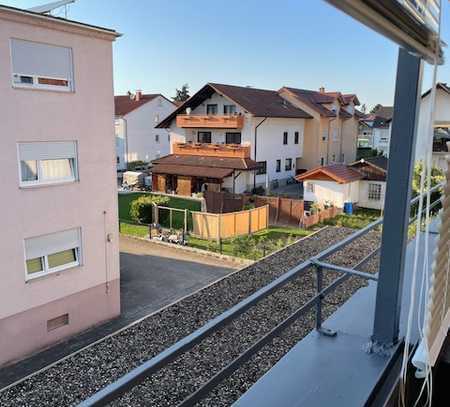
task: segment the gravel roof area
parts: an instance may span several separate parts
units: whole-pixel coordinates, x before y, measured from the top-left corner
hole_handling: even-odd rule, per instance
[[[123,331],[69,358],[0,394],[0,406],[65,406],[74,405],[190,333],[299,263],[316,254],[352,233],[351,229],[329,227],[218,282]],[[112,404],[116,406],[173,406],[181,401],[252,344],[312,297],[315,293],[315,277],[312,270],[308,270],[240,316],[233,322],[207,338]],[[199,404],[205,406],[229,406],[314,327],[314,314],[305,315],[257,353],[244,365],[215,389]],[[352,266],[379,245],[379,232],[373,231],[333,255],[328,261],[341,265]],[[360,287],[365,285],[365,281],[352,277],[327,297],[323,307],[324,319],[333,312]],[[336,273],[326,271],[324,275],[324,285],[338,277]],[[376,258],[366,266],[365,271],[373,272],[377,270],[378,262]]]

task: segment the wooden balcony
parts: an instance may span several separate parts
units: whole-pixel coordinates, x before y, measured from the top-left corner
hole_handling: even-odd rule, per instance
[[[250,145],[222,144],[196,143],[174,143],[172,146],[172,154],[185,155],[223,157],[250,158]]]
[[[242,129],[244,122],[244,117],[241,115],[177,115],[176,121],[177,127],[184,128],[208,128],[231,129]]]

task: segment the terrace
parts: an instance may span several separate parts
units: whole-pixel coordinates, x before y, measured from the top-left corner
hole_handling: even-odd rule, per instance
[[[240,115],[196,115],[188,114],[190,115],[179,114],[176,118],[176,123],[177,127],[184,128],[205,128],[228,129],[241,129],[244,124],[244,116]]]

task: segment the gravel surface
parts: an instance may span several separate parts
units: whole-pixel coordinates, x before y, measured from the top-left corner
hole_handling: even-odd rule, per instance
[[[67,406],[75,404],[155,355],[287,271],[295,265],[314,255],[353,232],[351,229],[330,227],[238,272],[158,313],[114,336],[65,360],[45,371],[0,394],[0,406]],[[315,294],[315,275],[309,270],[253,307],[230,324],[209,337],[112,404],[119,406],[173,406],[182,400],[248,347],[308,300]],[[314,327],[314,315],[310,313],[303,316],[215,389],[200,405],[207,406],[228,406],[244,392]],[[378,232],[371,232],[327,259],[335,264],[351,266],[359,261],[379,244]],[[366,282],[360,279],[350,278],[326,299],[323,308],[325,318]],[[333,272],[324,272],[324,284],[329,283],[338,276]],[[376,271],[378,259],[374,259],[365,269],[370,272]]]

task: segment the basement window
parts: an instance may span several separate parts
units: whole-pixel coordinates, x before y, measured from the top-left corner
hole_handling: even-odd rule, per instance
[[[62,315],[57,317],[49,320],[47,322],[47,332],[49,332],[67,325],[69,324],[69,314],[64,314]]]
[[[10,43],[12,60],[12,86],[18,88],[29,88],[46,90],[67,91],[73,91],[73,67],[72,50],[71,48],[29,41],[17,39],[11,39]]]

